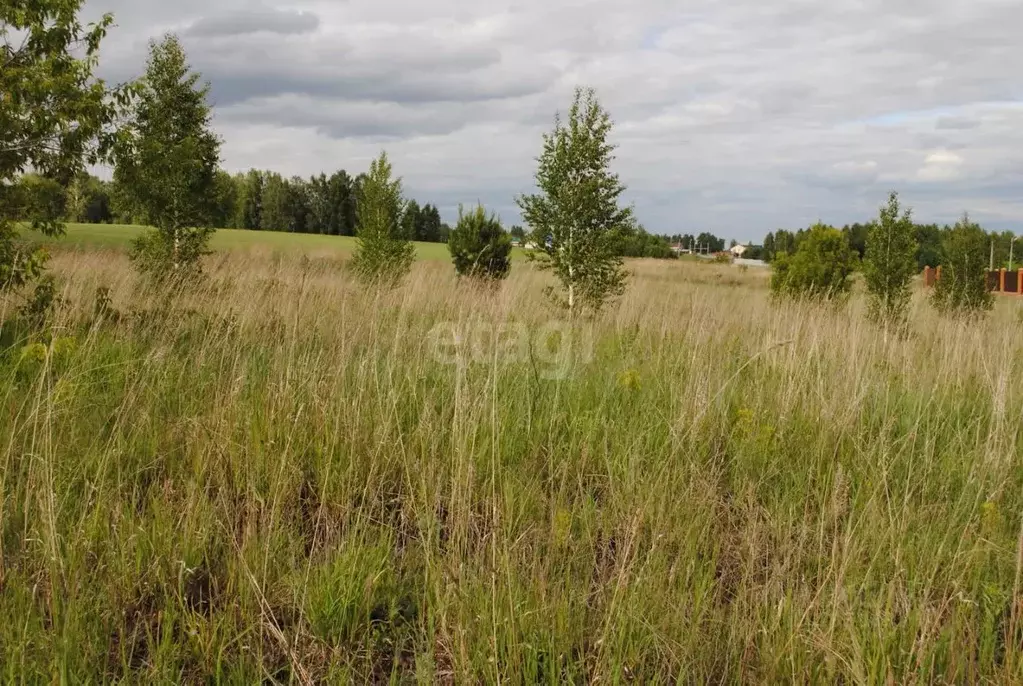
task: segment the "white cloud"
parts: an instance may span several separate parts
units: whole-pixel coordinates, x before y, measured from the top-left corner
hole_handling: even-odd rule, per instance
[[[963,163],[963,159],[961,156],[946,150],[942,150],[929,154],[925,161],[925,165],[942,166],[956,166]]]
[[[960,176],[964,159],[959,155],[946,150],[941,150],[929,154],[917,172],[917,179],[926,182],[952,181]]]
[[[892,187],[899,190],[921,220],[953,221],[964,209],[994,228],[1023,220],[1019,189],[1023,180],[1023,106],[1016,99],[1023,90],[1023,52],[1014,33],[1023,22],[1023,5],[1016,0],[910,0],[893,5],[882,0],[754,0],[714,1],[635,0],[626,4],[605,0],[475,0],[219,1],[215,9],[201,0],[87,0],[91,13],[113,9],[119,24],[104,51],[104,70],[123,79],[142,67],[146,39],[167,30],[181,30],[191,60],[213,83],[226,165],[233,170],[255,165],[305,175],[342,167],[357,172],[385,145],[410,192],[452,214],[458,202],[481,200],[516,222],[513,197],[530,189],[541,134],[578,85],[594,85],[617,123],[618,167],[641,221],[652,230],[674,233],[710,229],[732,238],[757,240],[773,228],[803,226],[819,219],[839,224],[869,217]],[[267,36],[266,19],[282,12],[277,35]],[[201,39],[186,30],[203,27]]]

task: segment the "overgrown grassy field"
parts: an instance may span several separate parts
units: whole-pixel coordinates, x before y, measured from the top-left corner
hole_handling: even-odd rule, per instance
[[[501,290],[486,293],[457,285],[447,263],[420,261],[403,287],[381,292],[361,288],[337,258],[234,252],[212,257],[206,284],[183,293],[147,292],[119,253],[81,250],[59,254],[52,263],[65,303],[48,332],[28,331],[4,311],[0,425],[0,653],[4,679],[15,681],[390,683],[1007,683],[1023,681],[1023,590],[1021,584],[1023,301],[1004,297],[981,324],[940,320],[917,293],[909,338],[887,340],[866,322],[860,296],[843,308],[772,304],[763,274],[704,264],[635,262],[631,289],[617,305],[595,318],[564,325],[540,295],[548,277],[519,264]],[[460,347],[441,336],[444,321],[477,335]],[[96,315],[96,288],[109,287],[113,312]],[[507,322],[499,341],[490,344],[483,333]]]
[[[356,239],[352,237],[311,234],[294,234],[281,232],[220,229],[212,236],[211,248],[216,251],[255,250],[326,256],[346,256],[351,254],[356,246]],[[67,224],[65,236],[48,239],[29,233],[28,236],[59,250],[90,248],[113,248],[127,250],[134,239],[148,229],[143,226],[94,224]],[[446,245],[435,243],[416,243],[418,258],[428,260],[451,260]]]

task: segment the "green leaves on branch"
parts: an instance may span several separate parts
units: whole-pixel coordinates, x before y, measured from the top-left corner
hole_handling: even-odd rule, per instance
[[[151,43],[146,73],[141,81],[137,106],[120,134],[116,149],[115,182],[124,192],[127,202],[141,219],[156,228],[156,233],[139,240],[132,254],[140,271],[157,277],[197,273],[208,242],[219,196],[217,177],[220,141],[211,131],[211,111],[206,101],[210,85],[200,83],[200,76],[191,71],[181,44],[175,36],[167,36],[162,41]]]
[[[100,44],[112,22],[112,15],[106,15],[97,23],[83,26],[77,18],[83,0],[6,0],[0,7],[0,95],[0,180],[6,180],[30,167],[40,174],[66,182],[87,162],[96,162],[110,140],[108,126],[115,114],[115,106],[126,97],[122,91],[109,92],[102,81],[93,77]]]
[[[352,263],[355,270],[364,280],[392,285],[406,276],[410,272],[415,256],[415,248],[412,242],[403,236],[401,222],[405,209],[401,179],[392,179],[392,167],[384,151],[379,158],[372,162],[368,173],[362,181],[358,210],[357,246]]]
[[[598,310],[607,300],[624,293],[626,277],[618,251],[622,237],[633,225],[632,208],[619,208],[618,201],[625,187],[610,169],[615,147],[608,140],[612,125],[611,117],[601,106],[593,90],[577,89],[567,123],[556,116],[553,132],[545,135],[536,175],[538,194],[521,196],[517,199],[524,220],[532,229],[528,240],[535,246],[531,254],[541,268],[553,271],[565,291],[564,302],[571,311],[581,304]]]
[[[0,222],[0,290],[18,288],[38,278],[44,271],[48,256],[44,249],[25,244],[19,238],[18,233],[11,222]]]
[[[500,280],[506,277],[510,269],[511,237],[503,228],[495,215],[488,215],[482,204],[467,213],[459,206],[459,220],[449,236],[448,246],[457,274],[461,277],[466,277],[477,280]]]
[[[108,90],[103,81],[93,78],[99,47],[113,21],[109,14],[96,23],[84,27],[77,18],[83,0],[6,0],[0,4],[0,261],[0,289],[16,288],[38,277],[44,267],[45,253],[13,244],[19,238],[13,224],[16,219],[26,219],[47,233],[60,233],[61,225],[53,213],[39,212],[26,199],[32,197],[19,187],[18,176],[30,169],[60,185],[66,184],[83,170],[86,163],[94,163],[105,156],[112,140],[110,125],[119,110],[130,98],[131,88]]]

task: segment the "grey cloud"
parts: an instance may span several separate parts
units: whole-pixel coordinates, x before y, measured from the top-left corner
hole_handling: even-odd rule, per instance
[[[396,33],[378,41],[363,31],[344,36],[322,35],[308,36],[276,35],[271,43],[264,37],[248,34],[201,36],[189,31],[182,36],[191,63],[212,85],[213,99],[218,106],[229,106],[250,100],[285,94],[418,104],[426,102],[466,102],[527,96],[546,89],[558,72],[544,64],[525,71],[484,41],[448,41],[424,31]],[[145,45],[140,40],[119,54],[112,67],[108,60],[104,75],[115,81],[127,79],[145,60]],[[242,27],[247,31],[253,24]]]
[[[253,123],[312,128],[331,138],[367,138],[379,141],[417,135],[437,135],[453,133],[465,124],[465,118],[457,110],[462,108],[439,108],[435,106],[408,109],[392,103],[354,102],[310,98],[306,96],[284,96],[261,100],[252,100],[224,110],[222,117],[228,122]]]
[[[349,101],[380,101],[406,104],[412,106],[433,102],[465,103],[484,100],[523,97],[545,89],[551,77],[549,73],[502,75],[500,69],[460,72],[456,70],[430,69],[428,64],[421,69],[395,70],[382,65],[353,66],[350,72],[331,76],[326,74],[266,65],[243,67],[197,58],[195,64],[211,82],[213,98],[218,105],[227,106],[276,95],[297,94],[332,99],[343,98]]]
[[[226,165],[232,169],[255,165],[301,175],[342,166],[358,171],[385,145],[410,192],[448,207],[480,199],[515,223],[513,197],[530,189],[542,131],[548,128],[555,110],[567,107],[574,85],[594,85],[616,121],[617,165],[641,220],[652,231],[714,230],[737,239],[760,239],[768,229],[802,226],[819,218],[837,224],[866,219],[894,187],[922,221],[952,221],[965,208],[994,228],[1023,222],[1023,201],[1018,200],[1023,163],[1014,152],[1023,146],[1023,75],[1016,67],[1023,55],[1014,32],[1023,21],[1023,5],[1005,0],[909,0],[893,5],[885,0],[838,0],[825,4],[804,0],[637,0],[626,5],[610,0],[591,0],[582,13],[577,4],[534,0],[454,0],[370,2],[366,0],[219,0],[212,19],[205,0],[87,0],[90,9],[110,3],[122,28],[112,33],[102,68],[113,73],[135,74],[144,62],[144,42],[153,33],[182,30],[190,60],[212,83]],[[313,32],[262,37],[224,20],[261,9],[317,16],[319,23]],[[952,152],[961,162],[941,168]]]
[[[978,120],[967,117],[959,116],[961,117],[940,117],[936,122],[935,127],[940,130],[962,130],[975,129],[981,124]]]
[[[306,94],[285,94],[240,102],[220,110],[222,121],[244,125],[266,125],[310,128],[331,139],[354,139],[365,138],[378,141],[394,141],[419,136],[448,136],[476,123],[495,120],[506,114],[511,105],[505,99],[450,100],[425,99],[414,107],[410,107],[407,100],[355,99],[348,97],[325,97]],[[549,123],[548,108],[527,105],[529,98],[514,98],[518,121],[538,128]]]
[[[319,27],[320,23],[318,16],[310,12],[270,9],[238,11],[200,18],[189,26],[184,34],[202,37],[236,36],[260,33],[287,35],[305,34],[313,32]]]

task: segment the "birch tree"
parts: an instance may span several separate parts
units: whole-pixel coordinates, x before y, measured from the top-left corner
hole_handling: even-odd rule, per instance
[[[880,209],[878,220],[868,226],[863,270],[869,298],[871,316],[886,328],[902,328],[906,323],[911,294],[910,285],[916,270],[916,254],[919,248],[910,209],[902,212],[897,193],[892,192],[886,205]]]
[[[121,133],[116,152],[115,180],[137,212],[155,230],[139,238],[133,248],[132,257],[140,271],[159,277],[174,276],[180,277],[199,271],[201,257],[208,253],[208,241],[214,230],[211,225],[217,204],[217,175],[220,141],[210,128],[211,110],[207,102],[209,84],[200,84],[200,75],[191,71],[183,48],[175,36],[169,35],[159,42],[151,42],[146,72],[139,85],[138,103]]]
[[[553,271],[563,287],[564,297],[557,297],[574,313],[582,304],[597,310],[608,300],[624,293],[626,277],[617,248],[621,237],[633,224],[632,208],[619,206],[619,198],[626,188],[610,169],[615,148],[608,140],[613,124],[609,114],[601,106],[593,89],[577,89],[566,123],[556,115],[553,131],[543,137],[543,152],[538,159],[536,183],[540,193],[516,198],[523,218],[530,228],[529,242],[534,246],[530,256],[543,268]]]

